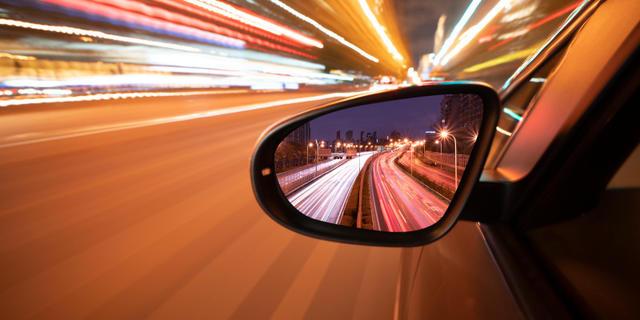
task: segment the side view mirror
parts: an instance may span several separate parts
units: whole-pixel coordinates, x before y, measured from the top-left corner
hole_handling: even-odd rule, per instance
[[[294,116],[275,125],[262,136],[255,150],[251,166],[251,174],[254,193],[262,208],[276,221],[286,227],[300,233],[318,238],[350,243],[385,246],[416,246],[436,241],[452,228],[482,170],[497,123],[500,107],[497,93],[486,84],[471,82],[450,82],[411,87],[348,99],[317,108]]]

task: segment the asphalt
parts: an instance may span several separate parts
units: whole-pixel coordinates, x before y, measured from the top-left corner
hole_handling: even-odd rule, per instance
[[[251,192],[249,176],[249,160],[254,146],[261,133],[274,122],[315,105],[337,98],[252,109],[244,108],[228,111],[233,107],[321,95],[326,93],[271,93],[250,95],[210,95],[18,106],[2,108],[0,113],[0,255],[3,259],[0,275],[0,307],[5,318],[138,318],[147,316],[161,318],[314,318],[323,319],[356,318],[393,318],[397,276],[403,249],[366,247],[315,240],[282,228],[260,210]]]

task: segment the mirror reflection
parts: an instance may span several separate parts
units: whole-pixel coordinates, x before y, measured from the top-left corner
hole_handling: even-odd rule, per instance
[[[476,140],[482,120],[482,99],[474,94],[452,94],[403,99],[360,106],[341,110],[316,118],[293,131],[281,142],[275,153],[275,168],[281,189],[291,203],[302,213],[316,220],[358,228],[392,232],[407,232],[426,228],[442,218],[457,188]]]

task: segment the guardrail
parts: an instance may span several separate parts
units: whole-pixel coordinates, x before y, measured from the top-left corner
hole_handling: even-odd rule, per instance
[[[436,152],[426,151],[424,155],[427,159],[435,162],[439,165],[446,167],[451,170],[455,169],[454,168],[455,159],[453,153],[442,153]],[[457,162],[458,170],[463,170],[465,169],[469,159],[469,155],[457,153]]]
[[[277,174],[277,178],[281,189],[285,195],[288,195],[303,185],[344,163],[347,160],[330,160],[322,163],[318,163],[316,169],[316,164],[311,164],[288,171]]]

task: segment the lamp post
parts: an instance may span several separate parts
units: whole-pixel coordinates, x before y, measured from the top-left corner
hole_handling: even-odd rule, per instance
[[[453,138],[454,144],[454,163],[455,181],[454,179],[455,185],[456,190],[457,188],[458,181],[457,168],[457,143],[456,139],[454,135],[450,134],[445,130],[443,130],[440,134],[442,138],[446,138],[445,139],[449,136],[451,136]]]
[[[315,164],[316,162],[315,169],[315,176],[317,176],[317,170],[319,158],[319,144],[317,140],[317,139],[315,140],[316,146],[316,155]]]
[[[313,143],[311,142],[310,141],[307,145],[306,152],[306,162],[308,166],[309,163],[309,147],[313,147]]]
[[[439,144],[440,148],[440,157],[438,163],[441,168],[442,168],[442,159],[443,157],[442,152],[443,154],[442,147],[442,143],[441,145],[440,140],[436,140],[435,143],[438,144]]]
[[[410,150],[410,173],[412,177],[413,175],[413,159],[412,161],[413,157],[413,145],[411,145]]]

